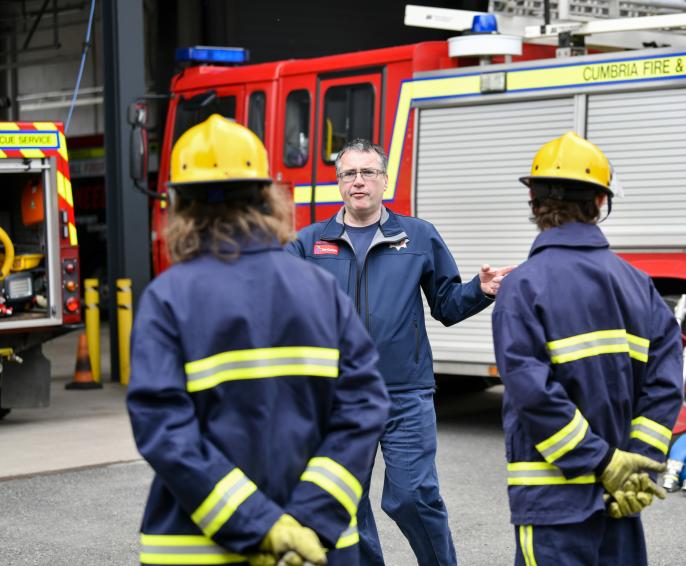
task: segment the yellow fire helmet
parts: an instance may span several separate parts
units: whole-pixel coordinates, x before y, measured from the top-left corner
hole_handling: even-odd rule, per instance
[[[209,188],[236,182],[244,183],[249,182],[268,184],[272,182],[269,172],[267,152],[262,142],[250,129],[217,114],[213,114],[203,122],[192,127],[182,134],[173,147],[171,158],[171,172],[169,186],[179,189],[189,188],[193,185],[205,186]]]
[[[609,161],[602,151],[592,143],[570,131],[542,146],[537,153],[532,164],[530,176],[521,177],[520,181],[530,188],[536,180],[547,181],[570,181],[570,187],[589,188],[599,189],[609,195],[614,197],[614,188],[612,184],[612,169]]]

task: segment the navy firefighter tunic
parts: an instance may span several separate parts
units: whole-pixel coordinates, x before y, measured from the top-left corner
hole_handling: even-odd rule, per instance
[[[497,364],[505,385],[503,423],[505,431],[511,520],[516,525],[554,525],[580,523],[604,508],[603,487],[594,473],[612,447],[641,454],[663,462],[670,443],[671,431],[681,405],[682,390],[681,341],[678,325],[649,278],[610,251],[607,241],[598,226],[573,222],[541,232],[532,246],[529,259],[504,279],[493,314],[493,326]]]
[[[155,473],[141,527],[141,564],[244,564],[246,554],[254,551],[281,514],[287,513],[314,530],[328,550],[329,564],[357,565],[357,507],[387,415],[388,395],[376,366],[377,354],[352,305],[331,275],[283,252],[279,245],[250,242],[235,261],[222,261],[209,254],[175,265],[151,282],[141,297],[132,338],[132,369],[127,401],[136,443]]]

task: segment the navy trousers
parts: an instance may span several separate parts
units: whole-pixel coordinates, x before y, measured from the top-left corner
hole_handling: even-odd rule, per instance
[[[603,510],[594,514],[582,523],[549,526],[541,525],[515,525],[516,550],[514,566],[648,566],[644,534],[640,516],[616,520],[609,517]]]
[[[412,548],[420,566],[456,566],[457,559],[448,523],[447,511],[440,495],[435,461],[436,447],[436,419],[433,401],[433,390],[419,390],[391,394],[391,411],[380,445],[386,466],[381,507],[397,524]],[[358,510],[358,526],[360,537],[360,566],[384,566],[384,561],[377,530],[369,500],[369,483],[368,479]]]

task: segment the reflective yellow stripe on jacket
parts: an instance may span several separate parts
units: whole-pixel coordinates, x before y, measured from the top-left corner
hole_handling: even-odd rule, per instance
[[[666,427],[648,418],[641,416],[632,420],[632,425],[630,437],[638,439],[660,450],[663,454],[667,454],[672,436],[672,431]]]
[[[547,343],[552,363],[560,364],[598,355],[616,353],[627,353],[634,359],[644,362],[648,362],[649,340],[627,333],[625,329],[616,329],[591,332],[553,341]]]
[[[340,549],[355,545],[359,542],[359,534],[357,524],[357,518],[358,517],[354,516],[351,521],[350,525],[348,527],[340,536],[334,548]]]
[[[571,484],[591,484],[596,482],[596,478],[595,474],[589,474],[567,479],[558,467],[546,462],[514,462],[508,464],[507,468],[508,472],[508,485],[519,486],[562,485]]]
[[[352,518],[356,517],[357,510],[362,493],[362,487],[358,480],[344,467],[330,458],[324,457],[313,457],[301,477],[301,481],[307,481],[315,484],[335,498],[348,512]]]
[[[199,565],[242,564],[247,562],[247,557],[234,553],[230,553],[207,537],[200,535],[157,535],[141,534],[140,540],[141,544],[140,560],[141,564],[168,565],[180,566]]]
[[[192,519],[209,538],[213,535],[226,523],[241,504],[257,489],[255,485],[239,468],[235,468],[221,480],[220,480],[212,491],[199,507],[191,515]]]
[[[338,378],[339,349],[312,347],[276,347],[245,350],[237,350],[225,352],[184,364],[187,377],[187,391],[196,392],[208,389],[227,381],[268,378],[297,375],[332,378]]]
[[[573,419],[564,427],[559,431],[547,439],[536,445],[536,449],[538,450],[548,463],[552,463],[576,447],[583,439],[590,425],[577,408]]]

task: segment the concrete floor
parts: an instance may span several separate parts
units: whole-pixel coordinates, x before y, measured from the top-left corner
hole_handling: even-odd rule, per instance
[[[77,332],[49,342],[43,350],[53,363],[52,402],[50,408],[14,410],[0,424],[0,565],[5,566],[56,566],[137,565],[137,531],[152,473],[146,463],[142,462],[134,445],[125,406],[125,387],[110,382],[107,328],[102,329],[103,390],[69,391],[63,388],[73,377],[78,337]],[[437,462],[444,499],[449,510],[451,527],[461,564],[469,566],[498,566],[512,563],[514,541],[507,503],[503,443],[500,419],[501,387],[474,394],[454,393],[449,387],[440,387],[437,402],[439,448]],[[643,514],[651,566],[674,566],[683,563],[683,527],[686,516],[686,497],[672,493],[665,502],[657,502]],[[379,508],[384,466],[378,454],[370,493],[387,565],[402,566],[415,563],[410,547],[394,523]]]
[[[0,479],[70,469],[76,469],[108,463],[125,462],[141,459],[134,445],[124,404],[126,388],[110,381],[108,328],[104,325],[101,336],[102,389],[86,390],[66,390],[65,385],[73,380],[79,332],[74,332],[51,341],[44,346],[44,352],[51,361],[53,374],[50,407],[34,409],[14,409],[0,424]]]

